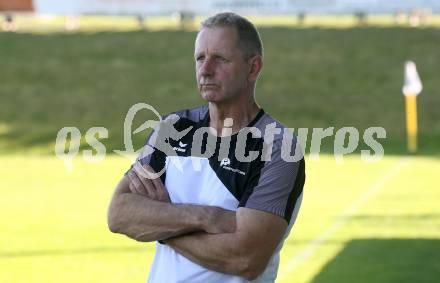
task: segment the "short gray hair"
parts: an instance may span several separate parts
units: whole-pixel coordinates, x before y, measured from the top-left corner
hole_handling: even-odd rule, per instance
[[[250,21],[245,18],[234,13],[228,12],[220,13],[210,17],[201,23],[200,31],[204,28],[225,27],[229,27],[233,28],[237,31],[238,37],[238,43],[243,52],[245,56],[251,57],[257,55],[263,56],[263,47],[261,39],[259,34],[256,28]]]

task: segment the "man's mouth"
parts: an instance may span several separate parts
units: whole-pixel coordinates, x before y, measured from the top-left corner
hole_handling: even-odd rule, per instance
[[[202,87],[212,88],[216,88],[220,87],[216,84],[210,83],[204,83],[206,84],[201,84]]]

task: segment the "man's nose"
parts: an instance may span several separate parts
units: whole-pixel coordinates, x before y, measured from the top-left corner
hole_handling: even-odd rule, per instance
[[[214,65],[212,60],[208,59],[204,60],[200,67],[200,74],[203,76],[212,76],[214,73]]]

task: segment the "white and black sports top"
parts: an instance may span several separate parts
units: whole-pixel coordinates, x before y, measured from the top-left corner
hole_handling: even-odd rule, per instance
[[[173,113],[179,118],[173,125],[177,132],[189,131],[188,133],[176,140],[172,138],[164,138],[158,126],[147,139],[146,146],[149,150],[143,152],[138,160],[142,164],[148,164],[157,172],[165,172],[160,176],[170,194],[171,203],[184,203],[215,206],[234,211],[241,207],[251,208],[275,214],[285,219],[288,225],[284,238],[279,244],[266,269],[254,282],[274,282],[279,264],[279,252],[295,221],[301,202],[305,176],[305,164],[302,156],[294,161],[286,160],[286,152],[291,157],[300,150],[292,133],[285,135],[289,130],[271,117],[261,109],[252,122],[238,133],[230,136],[220,138],[209,133],[209,113],[207,105],[197,108]],[[148,282],[153,283],[201,282],[220,283],[238,283],[249,281],[240,277],[212,271],[192,262],[165,245],[157,243],[155,257],[150,272]],[[264,138],[269,125],[281,129],[269,141]],[[166,143],[169,150],[157,146],[159,140]],[[292,141],[287,142],[285,137],[291,136]],[[257,133],[249,128],[257,128]],[[268,151],[267,144],[272,144]]]

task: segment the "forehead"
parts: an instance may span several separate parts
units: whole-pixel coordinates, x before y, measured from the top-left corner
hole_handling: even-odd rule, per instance
[[[230,27],[214,27],[212,28],[203,28],[198,34],[195,43],[195,53],[208,52],[229,52],[237,50],[237,43],[238,37],[237,32],[234,28]]]

